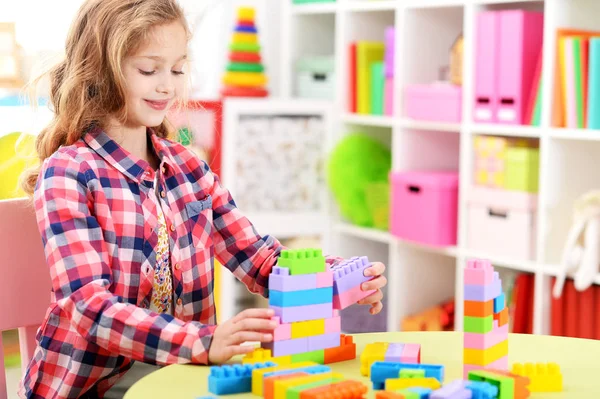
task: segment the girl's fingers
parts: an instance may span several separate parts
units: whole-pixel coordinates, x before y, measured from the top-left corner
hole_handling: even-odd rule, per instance
[[[234,324],[233,327],[232,332],[235,333],[239,331],[263,331],[268,332],[272,331],[277,327],[277,323],[269,319],[247,318]]]
[[[374,304],[373,304],[370,310],[370,313],[373,315],[380,313],[383,307],[383,306],[382,302],[378,302]]]
[[[247,309],[241,312],[231,319],[232,322],[236,323],[249,318],[254,318],[269,319],[274,316],[274,310],[267,308],[256,308],[252,309]]]
[[[252,331],[240,331],[235,333],[226,340],[229,345],[237,345],[246,342],[270,342],[274,336],[272,334],[268,334]]]
[[[385,270],[385,266],[383,263],[379,262],[375,262],[369,267],[365,269],[364,276],[379,276],[383,274]]]
[[[376,292],[364,298],[357,302],[359,305],[372,304],[382,300],[383,296],[383,294],[381,290],[377,290]]]
[[[385,276],[379,276],[367,282],[366,282],[361,285],[361,289],[364,291],[367,291],[379,289],[383,288],[387,283],[387,280]]]

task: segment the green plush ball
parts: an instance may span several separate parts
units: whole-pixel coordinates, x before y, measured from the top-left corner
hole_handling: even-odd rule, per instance
[[[341,140],[333,150],[328,163],[328,183],[343,217],[355,225],[370,227],[374,227],[374,220],[368,206],[366,192],[367,188],[374,182],[387,182],[389,173],[391,169],[391,152],[385,145],[365,134],[359,133],[353,133]]]

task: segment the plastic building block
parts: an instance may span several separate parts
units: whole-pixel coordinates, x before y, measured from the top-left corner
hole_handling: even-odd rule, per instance
[[[263,395],[264,399],[274,399],[274,383],[279,380],[282,380],[296,378],[302,376],[307,376],[311,374],[304,372],[290,372],[292,373],[285,374],[275,375],[264,378],[263,383]]]
[[[488,301],[493,299],[500,295],[501,291],[501,283],[499,279],[496,279],[489,285],[482,286],[478,285],[471,285],[465,284],[464,289],[464,299],[472,301]]]
[[[402,369],[408,369],[425,370],[425,378],[434,378],[441,382],[444,380],[444,366],[440,365],[418,364],[410,364],[390,362],[376,362],[372,364],[370,374],[371,381],[375,390],[384,389],[385,380],[398,378]]]
[[[507,324],[508,324],[509,319],[508,308],[505,307],[500,313],[494,315],[494,320],[497,320],[499,326],[503,326]]]
[[[320,319],[318,320],[314,320],[297,322],[291,323],[291,338],[293,339],[313,336],[325,334],[325,319]]]
[[[317,282],[317,287],[315,288],[333,287],[333,272],[331,271],[326,271],[324,272],[318,273],[316,274]]]
[[[260,348],[256,348],[253,352],[246,354],[242,359],[242,364],[247,364],[264,363],[268,361],[278,364],[272,358],[271,351],[268,349]]]
[[[464,348],[482,349],[486,349],[496,345],[508,339],[508,324],[506,324],[501,327],[497,327],[497,323],[492,332],[486,334],[472,333],[465,332],[463,342],[464,340]]]
[[[327,319],[325,319],[325,333],[328,333],[341,332],[341,317],[339,316],[334,316],[334,317]]]
[[[325,364],[325,354],[323,349],[291,355],[292,363],[296,363],[300,362],[309,361],[314,362],[320,364]]]
[[[492,369],[499,370],[508,370],[508,355],[502,358],[485,366],[468,364],[464,364],[463,369],[463,376],[468,376],[471,371],[484,370]]]
[[[399,392],[409,392],[418,394],[417,399],[428,399],[432,391],[433,390],[429,388],[417,387],[413,387]]]
[[[336,333],[332,333],[315,336],[308,337],[308,351],[314,351],[323,349],[333,348],[338,346],[340,341],[340,333],[338,332]]]
[[[265,369],[275,366],[275,363],[270,362],[262,363],[242,365],[228,365],[211,367],[208,379],[209,392],[218,395],[250,392],[252,387],[252,375],[254,370]]]
[[[310,372],[306,369],[308,369],[318,365],[317,369],[330,371],[330,367],[319,365],[313,362],[302,362],[283,366],[276,366],[256,369],[252,370],[252,392],[254,395],[263,396],[263,378],[278,372],[284,371],[295,372],[303,371]]]
[[[292,339],[292,331],[290,323],[282,323],[279,317],[276,316],[271,318],[272,321],[275,321],[278,325],[273,331],[273,341],[282,341]]]
[[[408,388],[415,387],[419,387],[435,389],[439,389],[442,383],[435,378],[429,377],[430,378],[424,377],[426,378],[391,378],[385,380],[385,390],[395,390]]]
[[[505,294],[503,293],[502,292],[499,296],[494,299],[494,313],[500,313],[504,308],[505,310]]]
[[[416,364],[420,363],[420,344],[405,344],[403,348],[401,363],[412,363]]]
[[[399,374],[399,378],[425,378],[425,370],[411,369],[402,369]]]
[[[287,292],[305,290],[316,289],[317,287],[318,279],[317,274],[304,274],[295,276],[291,276],[288,268],[278,266],[274,266],[269,277],[269,289],[283,292]]]
[[[300,399],[311,399],[336,398],[341,397],[335,394],[343,393],[343,399],[362,399],[368,390],[367,386],[361,382],[353,380],[346,380],[340,382],[306,391],[301,393]]]
[[[356,304],[360,300],[370,295],[376,291],[372,290],[368,291],[363,291],[360,285],[357,286],[340,294],[334,294],[333,299],[333,305],[334,309],[338,310],[342,310],[350,306]]]
[[[485,349],[479,349],[465,348],[464,353],[463,360],[464,364],[486,366],[508,355],[508,340],[505,340],[492,347]]]
[[[270,349],[273,356],[284,356],[307,352],[308,350],[308,338],[298,338],[300,339],[295,339],[280,341],[274,341],[261,343],[263,348]]]
[[[484,301],[486,302],[478,301],[464,301],[464,315],[472,317],[484,317],[493,316],[494,312],[494,306],[495,300]]]
[[[466,385],[466,388],[472,391],[472,399],[495,399],[498,394],[498,387],[488,382],[480,382],[472,381]]]
[[[269,306],[286,307],[290,307],[310,305],[320,304],[332,302],[333,294],[333,287],[324,287],[324,288],[296,291],[289,291],[287,292],[283,291],[269,290]]]
[[[291,355],[288,355],[284,356],[273,357],[271,361],[277,364],[277,365],[282,366],[288,365],[292,363],[292,357]]]
[[[486,370],[488,372],[496,375],[508,377],[513,379],[514,395],[514,399],[525,399],[530,396],[530,392],[528,386],[530,383],[530,379],[504,370],[493,369],[491,368]]]
[[[326,270],[325,259],[320,249],[308,249],[306,250],[286,250],[282,251],[279,258],[278,257],[277,265],[281,267],[285,267],[289,268],[290,275],[295,276],[293,275],[311,274],[325,272]]]
[[[404,348],[404,344],[400,343],[389,343],[385,354],[384,361],[389,362],[401,362],[403,352]]]
[[[494,271],[493,267],[489,261],[476,259],[472,259],[467,261],[467,266],[464,271],[464,285],[489,285],[493,280],[494,275]]]
[[[270,308],[274,310],[276,316],[280,317],[282,323],[290,323],[300,321],[306,321],[311,320],[331,318],[333,314],[333,306],[332,301],[328,303],[325,303],[313,305],[298,306],[290,307],[284,307],[270,306]]]
[[[439,389],[432,392],[429,399],[472,399],[472,391],[465,388],[468,382],[461,380],[456,380],[445,385]]]
[[[383,391],[379,391],[378,393],[377,391],[375,398],[378,399],[406,399],[405,395],[399,393]],[[414,399],[417,396],[413,396]]]
[[[563,389],[563,378],[558,364],[554,363],[524,363],[526,364],[516,363],[512,365],[512,373],[521,376],[529,378],[530,382],[528,389],[532,392],[561,392]]]
[[[364,270],[371,266],[367,257],[354,257],[350,259],[345,260],[334,266],[331,270],[333,272],[334,286],[333,284],[334,294],[340,294],[360,285],[365,282],[373,279],[373,276],[364,276]]]
[[[361,375],[366,376],[370,376],[370,372],[372,364],[376,362],[384,361],[387,350],[389,344],[385,342],[376,342],[374,343],[367,344],[360,356],[361,365],[360,369]],[[389,377],[391,378],[395,378],[398,376],[396,375]]]
[[[484,370],[478,370],[469,372],[468,379],[471,381],[475,381],[488,382],[494,385],[498,388],[498,399],[510,399],[514,398],[515,388],[515,379],[508,376],[502,375],[488,371]]]
[[[286,391],[290,388],[315,382],[335,378],[343,378],[342,374],[331,372],[323,373],[300,377],[285,380],[281,380],[275,381],[274,386],[274,399],[286,399]]]
[[[338,382],[343,381],[343,378],[332,377],[332,378],[305,384],[288,388],[286,394],[286,399],[300,399],[302,392],[333,384]]]
[[[464,316],[464,332],[477,333],[484,334],[493,331],[493,325],[494,317],[492,316],[482,317],[478,317]]]
[[[350,360],[356,359],[356,345],[353,341],[352,336],[347,336],[341,333],[340,338],[340,346],[333,348],[325,349],[324,352],[325,360],[325,364],[335,363]]]

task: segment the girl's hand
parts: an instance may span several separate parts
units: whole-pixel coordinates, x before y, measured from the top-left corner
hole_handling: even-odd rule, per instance
[[[273,337],[272,331],[277,327],[277,324],[269,319],[275,315],[273,309],[248,309],[243,311],[231,319],[217,326],[214,332],[212,342],[209,349],[208,357],[209,363],[214,364],[224,363],[236,355],[249,353],[255,349],[254,346],[241,346],[242,343],[251,341],[268,342],[272,341]]]
[[[383,305],[381,301],[383,297],[383,294],[381,290],[387,283],[387,279],[383,274],[385,270],[385,264],[378,262],[372,264],[369,268],[365,269],[364,274],[366,276],[374,276],[373,279],[362,284],[361,289],[364,291],[376,290],[375,292],[368,296],[357,302],[360,305],[370,304],[371,306],[370,313],[373,315],[378,314],[382,309]]]

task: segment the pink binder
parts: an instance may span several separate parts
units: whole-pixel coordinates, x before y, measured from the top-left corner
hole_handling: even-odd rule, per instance
[[[499,15],[497,11],[486,11],[478,14],[476,23],[475,62],[475,82],[474,86],[475,94],[475,100],[473,112],[473,119],[477,122],[485,122],[489,123],[495,121],[497,100],[496,91],[496,86],[498,47],[498,41],[497,28],[499,24]]]
[[[520,10],[499,11],[499,32],[497,65],[498,81],[497,91],[498,101],[495,122],[510,124],[525,124],[526,111],[536,71],[536,63],[543,41],[543,13]]]

